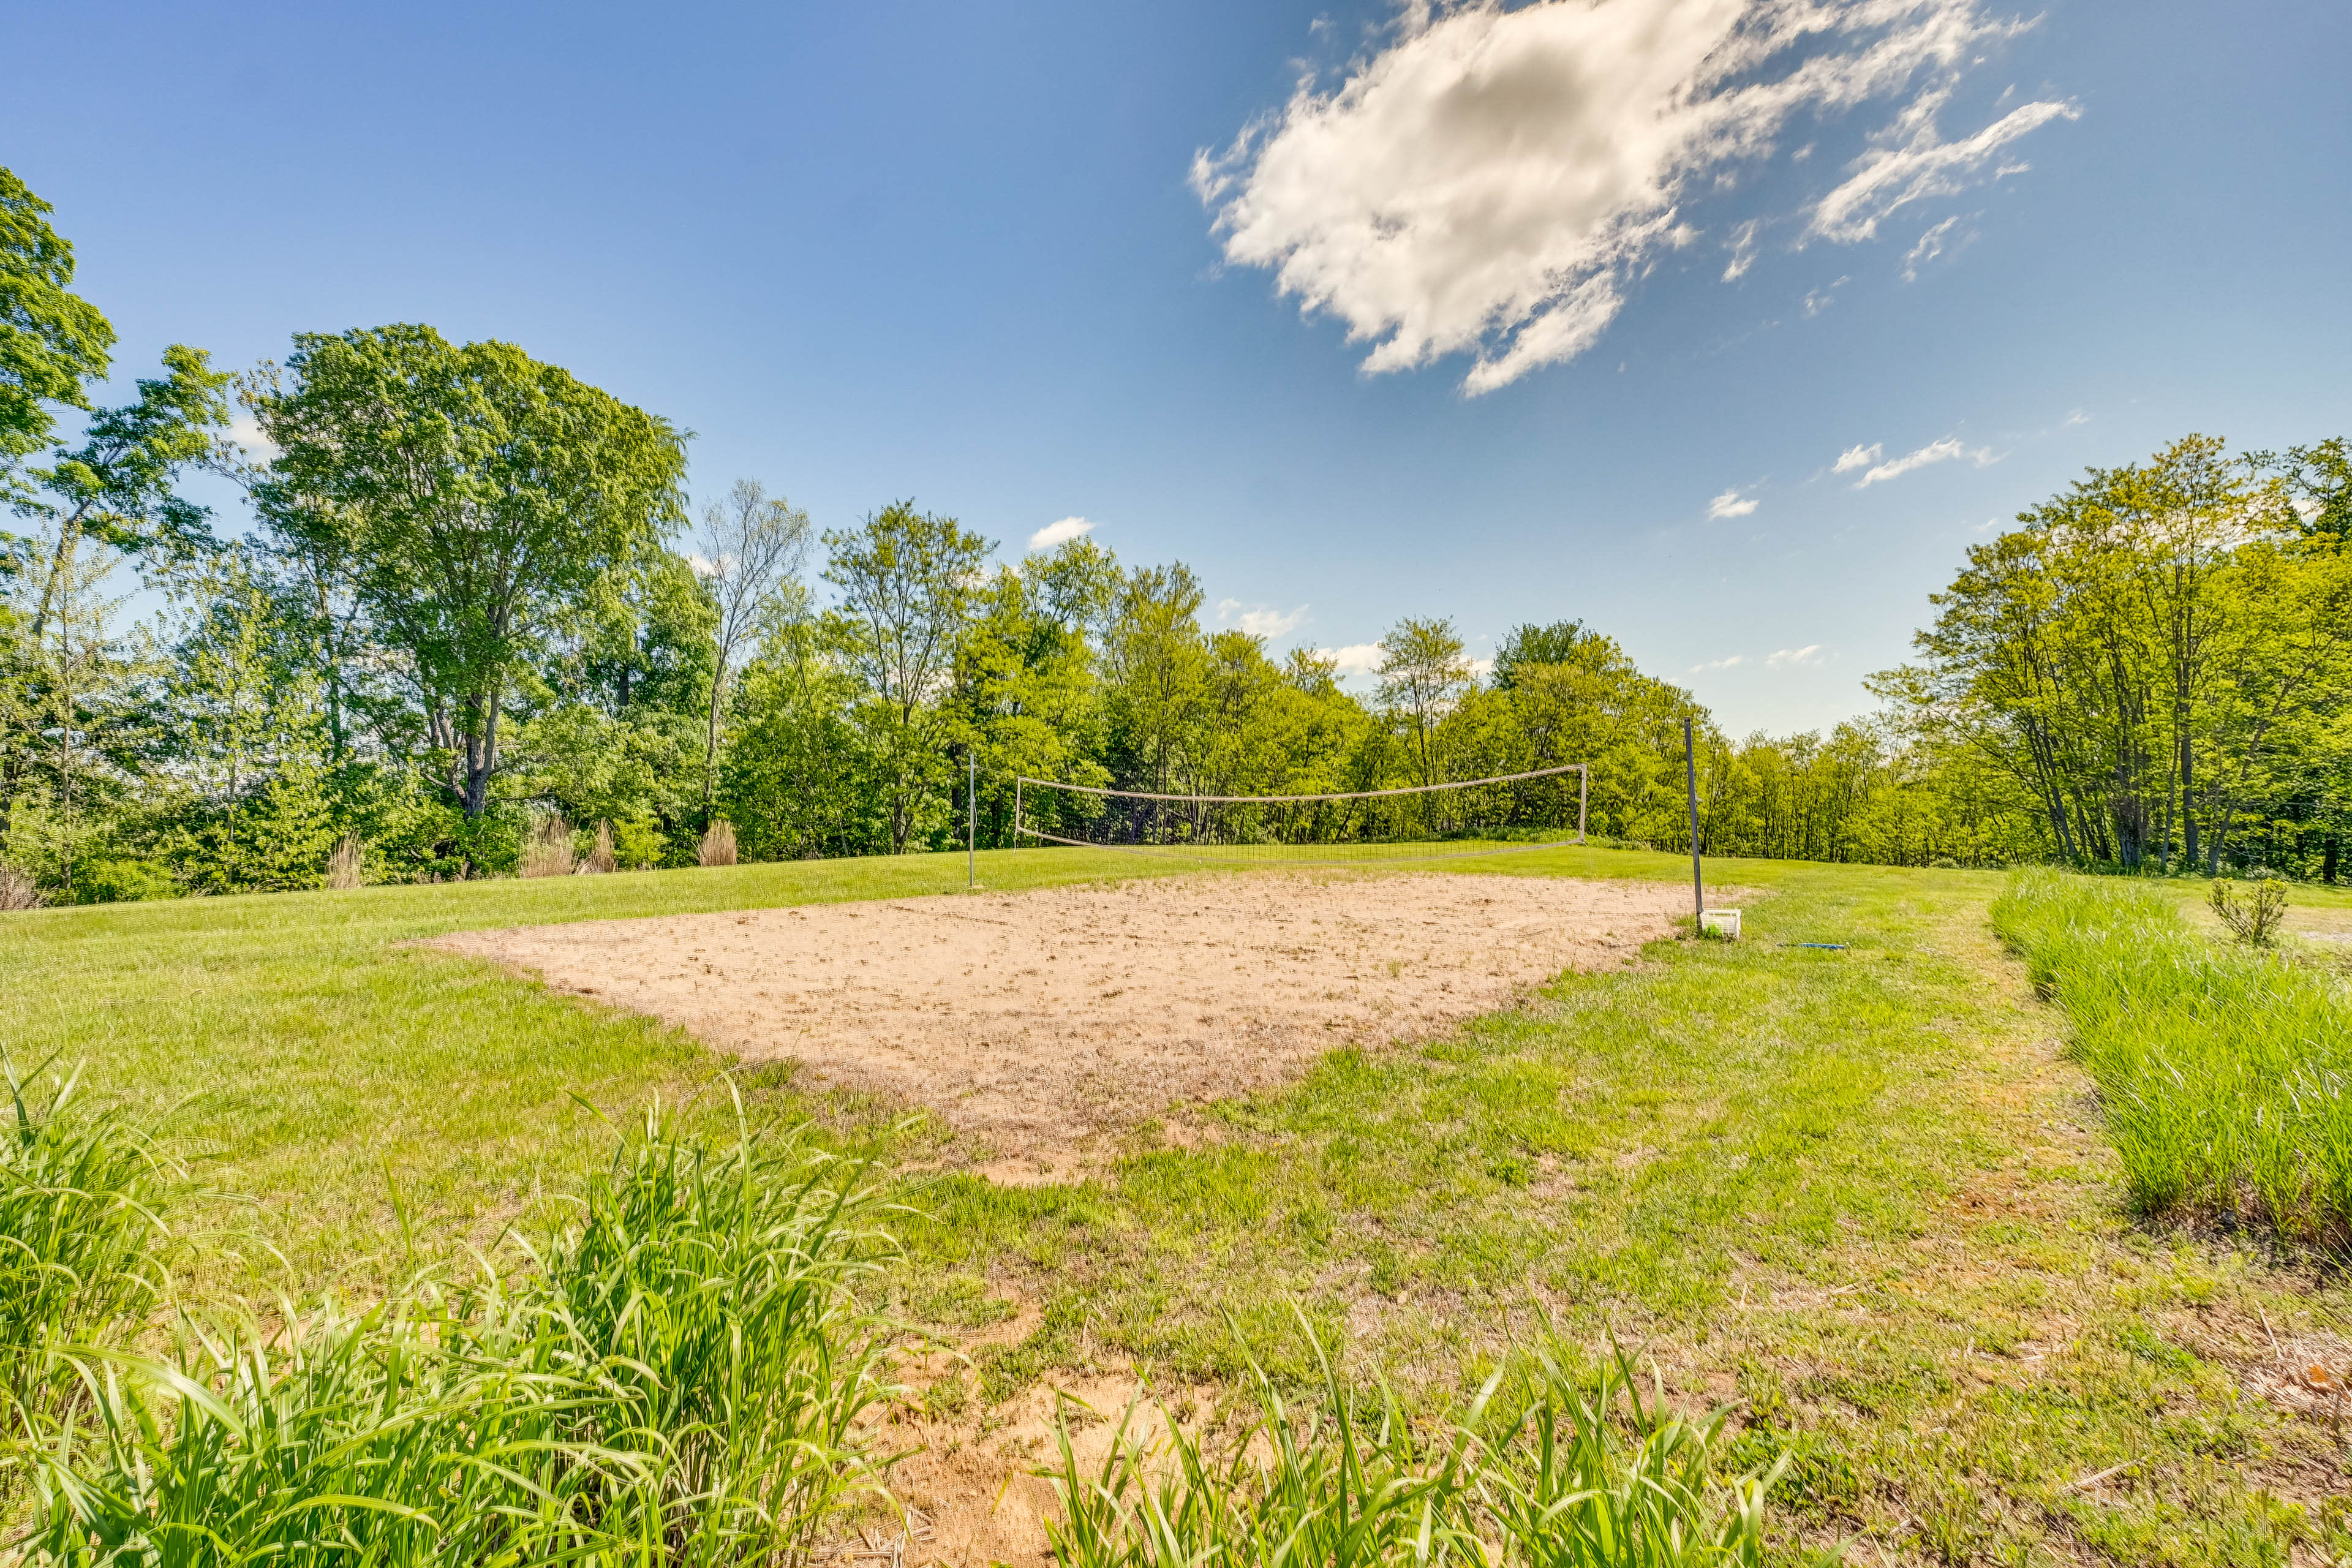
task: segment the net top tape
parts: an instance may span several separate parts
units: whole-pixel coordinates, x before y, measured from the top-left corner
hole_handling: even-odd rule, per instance
[[[1571,772],[1585,773],[1586,763],[1572,763],[1507,775],[1433,784],[1365,791],[1307,795],[1217,795],[1161,794],[1080,785],[1016,774],[1016,782],[1105,797],[1206,804],[1291,804],[1375,798],[1460,790],[1557,776]]]

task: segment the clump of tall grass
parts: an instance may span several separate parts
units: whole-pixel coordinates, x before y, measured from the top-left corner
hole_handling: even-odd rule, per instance
[[[738,847],[735,831],[730,822],[723,817],[713,820],[701,837],[698,848],[698,864],[704,868],[730,867],[738,864]]]
[[[2342,980],[2259,949],[2222,947],[2193,932],[2172,900],[2148,887],[2037,869],[2018,873],[1992,910],[1996,929],[2026,960],[2033,982],[2064,1008],[2073,1026],[2073,1048],[2098,1082],[2108,1130],[2135,1203],[2147,1212],[2202,1211],[2227,1221],[2267,1224],[2286,1236],[2338,1248],[2352,1241],[2352,1003]]]
[[[364,853],[363,847],[357,834],[346,833],[339,840],[331,853],[324,869],[322,882],[325,888],[331,890],[353,890],[365,884]]]
[[[616,870],[618,863],[613,825],[609,819],[600,819],[590,851],[580,863],[577,870],[585,874],[607,874]]]
[[[1255,1364],[1250,1384],[1256,1411],[1213,1453],[1163,1408],[1139,1395],[1121,1419],[1105,1460],[1090,1470],[1076,1460],[1065,1422],[1058,1429],[1059,1464],[1048,1470],[1066,1516],[1047,1524],[1054,1555],[1065,1568],[1194,1568],[1201,1563],[1315,1563],[1320,1568],[1377,1568],[1446,1562],[1549,1568],[1748,1568],[1765,1562],[1766,1494],[1785,1466],[1727,1478],[1718,1473],[1727,1410],[1695,1421],[1670,1413],[1660,1388],[1645,1400],[1630,1358],[1619,1353],[1589,1377],[1574,1374],[1548,1349],[1496,1373],[1433,1437],[1418,1435],[1383,1386],[1372,1409],[1339,1381],[1318,1341],[1324,1405],[1317,1413],[1296,1410]]]
[[[35,1439],[48,1429],[73,1390],[51,1358],[55,1348],[102,1342],[143,1321],[169,1293],[162,1248],[170,1238],[163,1212],[185,1175],[119,1107],[89,1107],[83,1102],[79,1071],[44,1080],[46,1067],[26,1074],[0,1056],[7,1093],[6,1121],[0,1122],[0,1396],[6,1399],[5,1435],[11,1445]]]
[[[794,1139],[743,1131],[717,1150],[682,1137],[656,1113],[586,1192],[577,1222],[531,1252],[535,1266],[511,1286],[490,1273],[461,1290],[422,1282],[363,1313],[327,1308],[211,1330],[186,1319],[169,1363],[91,1354],[76,1362],[92,1394],[89,1431],[58,1443],[38,1476],[36,1546],[47,1561],[267,1561],[290,1568],[347,1563],[604,1561],[673,1564],[804,1562],[813,1536],[877,1479],[859,1439],[861,1418],[886,1394],[885,1331],[856,1306],[850,1289],[887,1245],[865,1225],[873,1201]]]
[[[38,908],[46,901],[35,879],[20,868],[8,862],[0,861],[0,912],[20,911]]]
[[[563,877],[574,874],[577,859],[572,827],[561,814],[552,812],[533,818],[529,826],[519,855],[518,872],[521,878]]]

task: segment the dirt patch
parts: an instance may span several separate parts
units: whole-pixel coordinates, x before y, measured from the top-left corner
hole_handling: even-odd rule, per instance
[[[828,1085],[875,1091],[934,1108],[957,1128],[1016,1151],[1066,1144],[1181,1104],[1244,1093],[1289,1079],[1336,1046],[1376,1046],[1437,1034],[1565,971],[1616,962],[1670,930],[1688,894],[1672,883],[1421,873],[1377,876],[1255,875],[1169,879],[1003,895],[950,896],[457,933],[438,945],[539,973],[551,987],[664,1019],[748,1060],[799,1058]]]

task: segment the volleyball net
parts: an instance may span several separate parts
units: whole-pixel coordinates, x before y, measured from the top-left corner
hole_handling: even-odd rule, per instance
[[[1589,778],[1586,763],[1570,763],[1516,774],[1389,789],[1289,795],[1220,795],[1128,791],[1022,777],[1015,780],[1015,842],[1113,849],[1213,862],[1339,862],[1430,859],[1559,848],[1584,842]]]

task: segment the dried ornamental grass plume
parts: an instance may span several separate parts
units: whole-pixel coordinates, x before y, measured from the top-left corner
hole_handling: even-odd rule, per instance
[[[363,847],[355,834],[346,834],[336,845],[328,860],[324,875],[323,886],[331,890],[352,890],[364,886]]]
[[[32,877],[16,866],[0,861],[0,912],[31,910],[41,906],[46,900]]]
[[[527,834],[519,862],[519,875],[524,878],[562,877],[573,874],[576,859],[571,826],[560,813],[551,813],[534,819]]]
[[[698,864],[704,868],[730,867],[738,864],[738,853],[735,832],[730,822],[723,818],[714,820],[702,837],[698,848]]]
[[[600,819],[593,844],[588,855],[577,868],[583,874],[607,874],[618,868],[613,826],[609,819]]]

